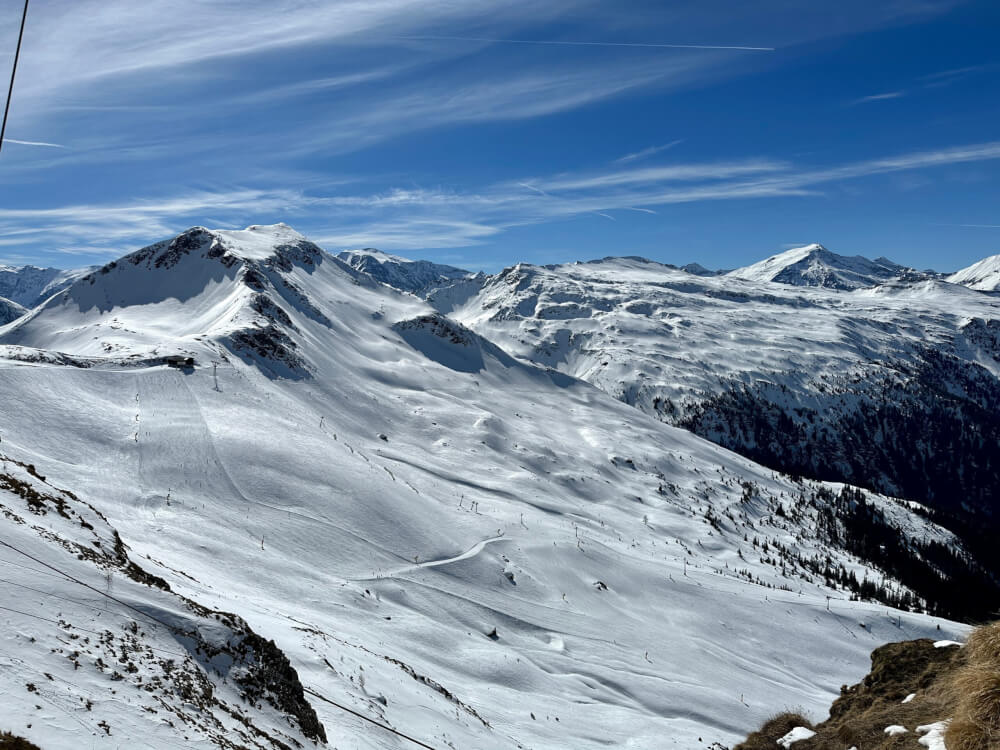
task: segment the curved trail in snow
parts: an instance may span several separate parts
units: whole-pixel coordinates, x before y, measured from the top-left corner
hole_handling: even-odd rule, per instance
[[[480,541],[464,552],[456,556],[412,564],[395,570],[381,572],[376,576],[351,577],[346,580],[359,581],[377,580],[401,575],[421,569],[437,567],[457,562],[471,558],[477,555],[489,544],[507,539],[503,535],[493,537]]]

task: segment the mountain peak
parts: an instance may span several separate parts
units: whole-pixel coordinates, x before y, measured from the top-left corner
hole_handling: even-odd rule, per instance
[[[243,230],[208,229],[202,226],[195,226],[170,239],[145,247],[101,268],[100,273],[106,273],[120,262],[159,268],[171,268],[179,263],[185,257],[200,253],[202,257],[220,261],[228,268],[238,261],[265,261],[277,259],[290,248],[308,247],[313,253],[320,252],[319,248],[286,224],[280,223],[273,225],[253,225]]]
[[[979,291],[993,291],[1000,290],[1000,253],[985,258],[947,277],[946,280],[951,283],[960,284]]]
[[[883,258],[874,261],[862,256],[845,256],[835,253],[818,243],[813,243],[800,247],[792,248],[757,263],[729,272],[728,276],[754,281],[775,282],[799,286],[818,286],[841,290],[850,290],[873,286],[900,275],[907,268]]]
[[[308,281],[314,275],[323,276],[331,285],[355,283],[356,272],[326,255],[319,247],[285,224],[267,226],[255,225],[243,230],[214,230],[198,226],[129,254],[88,274],[4,330],[3,343],[38,349],[53,349],[87,361],[148,362],[169,353],[197,353],[199,357],[214,357],[220,346],[283,375],[301,378],[306,370],[291,335],[300,329],[303,319],[329,328],[331,322],[310,297]],[[328,259],[329,273],[314,274]]]

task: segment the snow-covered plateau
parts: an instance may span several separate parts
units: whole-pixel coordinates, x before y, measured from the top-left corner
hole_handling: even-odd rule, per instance
[[[384,280],[326,252],[283,224],[230,231],[195,228],[82,276],[0,329],[0,666],[3,726],[49,750],[84,747],[357,748],[705,748],[730,745],[784,706],[823,716],[839,689],[866,674],[871,650],[885,642],[923,637],[963,640],[967,627],[927,613],[935,604],[848,544],[860,508],[920,563],[933,548],[968,557],[962,539],[931,521],[922,503],[778,472],[664,420],[651,399],[623,397],[623,388],[684,402],[685,394],[721,393],[719,380],[808,368],[800,377],[813,385],[836,373],[862,373],[876,350],[903,359],[919,342],[942,342],[997,377],[996,297],[929,277],[850,291],[691,273],[631,258],[548,268],[518,266],[490,278],[428,268],[403,292],[404,261]],[[904,611],[858,595],[876,591],[912,608]]]

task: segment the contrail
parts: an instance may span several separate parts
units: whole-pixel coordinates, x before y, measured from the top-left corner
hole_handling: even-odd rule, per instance
[[[971,228],[994,229],[1000,229],[1000,224],[980,224],[958,223],[932,223],[929,225],[936,226],[948,227]]]
[[[46,142],[39,142],[27,141],[9,138],[4,138],[3,143],[11,143],[29,146],[47,147],[56,148],[67,148],[64,145]]]
[[[546,197],[551,197],[547,192],[539,188],[527,183],[523,182],[518,182],[517,184],[525,188],[533,191]]]
[[[537,40],[524,40],[451,36],[428,35],[402,36],[393,38],[407,40],[434,40],[480,42],[510,44],[572,46],[617,47],[640,48],[717,50],[760,51],[775,51],[775,47],[721,45],[683,44],[604,42],[581,41]]]

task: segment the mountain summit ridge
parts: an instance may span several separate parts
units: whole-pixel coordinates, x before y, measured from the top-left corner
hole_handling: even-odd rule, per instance
[[[846,291],[873,286],[897,277],[909,269],[884,258],[872,260],[860,255],[846,256],[836,254],[817,242],[797,248],[793,248],[759,262],[728,272],[727,277],[757,281],[767,281],[799,286],[819,286]]]
[[[951,283],[960,284],[979,291],[1000,291],[1000,253],[982,259],[948,276],[946,280]]]

